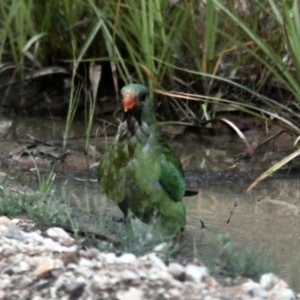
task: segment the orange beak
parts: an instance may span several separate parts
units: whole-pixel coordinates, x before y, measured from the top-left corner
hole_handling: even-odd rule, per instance
[[[123,110],[126,112],[132,109],[136,104],[135,97],[132,95],[126,94],[128,95],[125,95],[122,99]]]

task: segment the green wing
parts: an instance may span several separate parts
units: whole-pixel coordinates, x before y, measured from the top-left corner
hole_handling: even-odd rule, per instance
[[[181,202],[184,195],[185,189],[185,183],[184,174],[181,163],[177,156],[173,153],[169,146],[164,142],[160,141],[161,149],[161,175],[159,181],[169,196],[174,202]]]
[[[168,195],[169,195],[170,199],[174,201],[174,202],[178,202],[182,201],[182,197],[184,196],[185,187],[185,183],[183,175],[177,167],[170,160],[170,158],[166,157],[162,160],[161,164],[162,166],[162,171],[161,176],[159,180],[160,183],[165,190]]]

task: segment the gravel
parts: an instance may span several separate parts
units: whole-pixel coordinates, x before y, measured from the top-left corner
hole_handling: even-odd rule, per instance
[[[20,219],[12,219],[2,216],[0,220],[0,299],[28,299],[32,300],[49,299],[107,299],[130,300],[154,299],[159,300],[172,299],[203,299],[207,300],[252,299],[261,299],[284,300],[300,299],[289,287],[287,283],[272,273],[264,274],[258,283],[247,279],[235,286],[225,287],[209,274],[209,270],[200,263],[189,263],[184,266],[174,261],[167,265],[155,252],[139,257],[129,252],[119,256],[113,253],[103,253],[94,248],[81,250],[72,237],[62,229],[57,227],[48,228],[44,233],[35,229],[34,224]]]

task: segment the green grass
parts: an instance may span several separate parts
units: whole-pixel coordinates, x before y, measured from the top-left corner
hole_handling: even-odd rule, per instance
[[[169,259],[176,245],[176,241],[173,237],[169,237],[162,235],[161,231],[153,224],[146,224],[142,222],[136,218],[132,218],[128,224],[123,223],[119,229],[121,234],[120,235],[121,239],[120,239],[123,251],[126,252],[134,253],[138,255],[143,255],[147,253],[152,252],[159,247],[160,251],[158,252],[164,257],[165,261]]]
[[[85,82],[90,79],[88,74],[77,74],[79,65],[94,62],[101,64],[106,61],[111,65],[115,90],[119,91],[118,81],[138,81],[155,88],[187,91],[195,95],[199,94],[209,97],[218,96],[222,99],[235,101],[240,109],[250,103],[259,101],[265,110],[277,113],[289,121],[297,115],[285,105],[279,105],[263,91],[275,84],[289,92],[298,101],[300,94],[299,80],[300,66],[298,54],[299,12],[297,1],[292,1],[293,5],[289,6],[286,1],[279,5],[277,1],[254,1],[247,9],[222,1],[203,1],[187,0],[173,4],[168,1],[163,2],[156,0],[137,2],[133,0],[107,2],[92,0],[87,1],[75,0],[52,1],[48,3],[37,3],[27,0],[15,1],[11,0],[0,3],[0,15],[2,22],[0,34],[0,59],[2,66],[13,63],[20,76],[37,69],[42,70],[49,66],[63,66],[69,70],[70,78],[73,86],[75,75],[82,78],[77,82],[80,88],[89,89]],[[182,100],[161,97],[165,114],[171,117],[183,117],[186,110],[191,107]],[[197,118],[209,119],[215,117],[214,105],[205,102],[198,105],[199,113],[193,108]],[[245,92],[245,88],[255,91],[256,95],[245,93],[244,99],[230,98],[238,93]],[[73,101],[74,91],[79,89],[75,87],[71,90],[70,111],[77,111]],[[288,53],[294,68],[287,66],[283,58]],[[89,92],[79,96],[90,102]],[[94,110],[87,109],[86,113],[90,116]],[[240,71],[241,75],[231,75]]]
[[[249,278],[259,282],[261,275],[274,271],[274,267],[272,262],[270,258],[266,255],[265,251],[257,249],[251,249],[247,248],[238,250],[228,236],[224,235],[217,236],[216,246],[217,244],[218,253],[216,261],[217,268],[217,272],[224,275],[236,277],[237,276]]]
[[[203,1],[187,0],[176,3],[154,0],[137,2],[133,0],[104,2],[95,0],[68,0],[39,3],[27,0],[1,2],[0,7],[1,26],[0,39],[0,59],[2,66],[8,63],[13,63],[21,75],[34,70],[56,65],[65,66],[70,72],[70,80],[78,75],[83,79],[78,82],[80,88],[89,89],[85,83],[89,77],[88,73],[78,74],[78,65],[93,62],[102,63],[106,61],[111,64],[115,91],[119,90],[118,81],[138,81],[150,87],[179,90],[211,97],[219,95],[221,99],[233,100],[239,104],[238,109],[254,101],[259,101],[266,110],[281,114],[284,119],[294,118],[295,114],[284,105],[280,106],[269,99],[264,91],[272,86],[274,81],[298,100],[300,95],[299,79],[300,67],[298,51],[299,13],[297,1],[292,1],[290,7],[285,1],[281,4],[273,0],[255,1],[245,9],[228,1]],[[165,114],[171,117],[182,117],[189,106],[184,104],[184,100],[171,100],[161,97]],[[214,104],[200,103],[198,108],[202,113],[197,113],[195,117],[206,119],[214,118]],[[245,94],[246,99],[229,99],[234,94],[228,90],[228,85],[232,87],[235,94],[243,92],[243,88],[253,89],[259,96]],[[288,53],[294,68],[287,67],[282,58]],[[74,92],[78,88],[72,88],[70,100],[74,99]],[[84,93],[86,102],[90,101],[88,93]],[[87,114],[92,115],[94,110],[87,109]],[[241,71],[241,75],[232,76],[236,71]],[[72,101],[70,111],[76,111]],[[248,71],[250,65],[253,72]]]
[[[0,213],[9,216],[25,216],[42,225],[58,225],[70,227],[71,210],[65,201],[59,201],[62,199],[56,199],[54,195],[53,184],[54,177],[51,172],[47,178],[39,174],[39,183],[38,190],[35,191],[30,189],[25,186],[21,186],[10,180],[6,180],[1,183],[0,190],[1,194],[0,201]]]
[[[300,58],[299,54],[300,14],[298,1],[255,0],[244,7],[237,1],[206,1],[186,0],[177,2],[153,0],[148,1],[122,0],[107,1],[93,0],[56,0],[44,2],[29,0],[7,0],[0,3],[0,74],[5,82],[2,86],[3,96],[0,100],[1,104],[14,105],[19,108],[32,107],[30,97],[26,97],[27,87],[43,77],[63,72],[68,78],[71,84],[66,121],[64,145],[66,145],[71,126],[80,106],[84,106],[86,134],[86,150],[89,146],[92,125],[98,112],[104,111],[97,99],[98,84],[90,85],[93,75],[89,72],[94,64],[101,65],[109,64],[111,70],[108,74],[101,74],[101,79],[105,78],[113,83],[114,91],[118,94],[120,82],[138,81],[162,92],[154,96],[160,104],[161,120],[173,120],[190,125],[206,124],[218,118],[220,104],[225,104],[233,111],[249,114],[267,124],[275,123],[294,134],[296,143],[300,132],[299,122],[300,80]],[[18,95],[13,95],[14,102],[6,98],[13,91],[17,91]],[[271,174],[278,169],[274,167],[265,174]],[[276,166],[280,166],[288,159],[283,158]],[[14,88],[16,83],[21,84],[19,89]]]

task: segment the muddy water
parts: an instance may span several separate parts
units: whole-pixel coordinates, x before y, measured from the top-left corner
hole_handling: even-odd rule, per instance
[[[198,195],[184,199],[187,208],[188,222],[185,234],[189,249],[185,250],[187,256],[196,255],[195,251],[206,255],[200,256],[210,264],[214,259],[215,247],[214,241],[219,234],[227,234],[238,249],[257,249],[275,263],[276,272],[290,283],[296,290],[300,292],[300,200],[299,179],[283,176],[263,182],[253,191],[249,193],[245,192],[247,186],[255,176],[272,164],[292,151],[292,142],[288,135],[282,136],[280,140],[261,148],[252,157],[245,159],[236,159],[236,155],[241,153],[246,149],[238,138],[231,135],[211,138],[210,136],[199,138],[183,136],[172,142],[172,146],[181,158],[185,170],[197,171],[191,177],[187,176],[188,183],[193,189],[198,191]],[[58,171],[60,175],[54,186],[58,191],[64,190],[65,196],[70,199],[70,204],[79,207],[84,207],[88,211],[97,212],[98,208],[103,212],[103,206],[107,209],[108,213],[118,213],[118,209],[99,194],[97,183],[93,182],[87,182],[86,173],[90,178],[95,179],[95,173],[86,170],[92,163],[96,162],[99,156],[93,154],[87,157],[83,152],[85,139],[76,139],[77,131],[72,131],[72,143],[68,146],[72,149],[65,158],[62,168]],[[12,148],[20,147],[20,137],[17,124],[12,132],[1,134],[1,157],[7,160],[9,165],[10,160],[17,161],[18,169],[25,170],[28,157],[20,152]],[[53,121],[43,127],[42,136],[38,136],[33,127],[37,125],[27,127],[19,120],[23,132],[29,132],[38,140],[42,140],[49,132],[48,143],[54,128],[59,128],[55,146],[59,148],[63,124],[56,121],[53,128]],[[53,148],[40,150],[36,141],[36,150],[29,158],[40,155],[36,161],[39,167],[46,173],[50,170],[54,158]],[[99,137],[91,140],[91,144],[102,153],[105,142]],[[299,161],[295,160],[291,163],[299,166]],[[205,229],[201,228],[200,220],[205,225]],[[77,176],[83,181],[77,181]],[[200,171],[205,173],[196,173]]]
[[[255,250],[263,256],[273,265],[275,272],[287,280],[295,290],[300,291],[300,188],[299,159],[294,160],[290,165],[259,185],[252,191],[246,192],[247,187],[260,173],[285,156],[293,151],[288,145],[289,136],[282,136],[282,140],[276,141],[274,148],[266,147],[259,149],[254,157],[238,160],[232,158],[243,149],[242,145],[235,140],[228,140],[224,143],[216,138],[215,143],[203,143],[182,149],[178,152],[185,157],[184,163],[187,170],[197,166],[200,175],[196,180],[192,180],[192,187],[197,186],[198,194],[195,198],[186,199],[185,203],[188,211],[188,233],[191,240],[196,238],[200,253],[202,247],[204,254],[202,258],[209,264],[213,264],[216,251],[216,239],[219,234],[223,234],[229,237],[239,251]],[[206,229],[201,229],[200,219],[205,225]],[[186,149],[192,150],[186,156]]]

